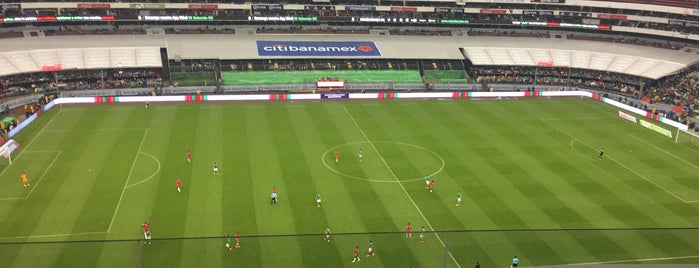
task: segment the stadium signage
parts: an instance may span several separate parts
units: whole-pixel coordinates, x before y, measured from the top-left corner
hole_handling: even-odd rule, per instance
[[[640,120],[640,125],[649,129],[662,135],[672,138],[672,132],[664,128],[663,128],[651,123],[644,120]]]
[[[252,16],[247,18],[249,19],[247,20],[256,21],[293,21],[295,20],[294,17],[289,16],[285,17],[278,16],[274,17],[264,17],[256,16]]]
[[[582,17],[591,17],[592,15],[592,13],[586,12],[580,12],[564,11],[560,11],[559,14],[559,16],[563,16]]]
[[[165,9],[165,4],[161,3],[137,3],[135,4],[129,4],[129,8],[132,9]]]
[[[530,2],[535,3],[547,3],[562,4],[566,2],[565,0],[530,0]]]
[[[545,10],[523,10],[523,15],[528,15],[549,16],[553,16],[554,14],[554,12],[553,11]]]
[[[603,19],[618,20],[627,20],[627,16],[626,15],[608,14],[597,14],[597,18]]]
[[[393,7],[393,5],[390,9],[391,12],[417,12],[417,7]]]
[[[492,14],[505,15],[507,12],[507,10],[503,9],[481,9],[480,12],[480,14]]]
[[[436,7],[434,11],[438,13],[464,13],[464,8],[455,7],[451,8],[447,7]]]
[[[685,22],[684,21],[676,20],[670,20],[669,19],[668,24],[672,25],[676,25],[683,26],[685,25]]]
[[[336,42],[292,41],[265,41],[257,40],[258,56],[343,56],[352,57],[375,56],[382,56],[374,42],[370,41]]]
[[[621,111],[618,111],[619,117],[625,119],[634,123],[638,122],[637,121],[636,117],[633,116],[628,114]]]
[[[331,6],[315,5],[307,5],[303,7],[305,8],[303,9],[308,10],[324,10],[333,11],[335,10],[335,6]]]
[[[186,21],[188,20],[188,16],[182,16],[184,15],[176,16],[156,16],[146,15],[144,16],[138,16],[138,20],[153,21]]]
[[[77,4],[77,8],[80,9],[110,9],[112,5],[108,4]]]
[[[606,30],[610,30],[612,26],[606,25],[581,24],[566,23],[554,22],[542,22],[520,21],[512,21],[512,25],[525,25],[540,26],[555,27],[578,28],[595,29]]]
[[[251,6],[252,10],[281,10],[283,9],[283,5],[279,4],[254,4],[252,5]]]
[[[17,10],[21,9],[19,3],[2,3],[1,5],[0,3],[0,7],[2,7],[2,9],[8,10],[12,9],[16,9]]]
[[[316,87],[319,88],[341,88],[345,86],[345,81],[343,80],[320,80],[316,81]]]
[[[204,9],[208,10],[219,9],[218,4],[189,4],[188,7],[188,9]]]
[[[363,11],[375,11],[376,9],[376,7],[374,6],[345,6],[345,10]]]
[[[349,94],[347,93],[328,93],[324,94],[321,94],[321,99],[349,99]]]

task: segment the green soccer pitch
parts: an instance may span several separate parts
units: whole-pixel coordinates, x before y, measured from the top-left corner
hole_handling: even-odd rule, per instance
[[[679,143],[618,117],[616,108],[591,99],[557,99],[462,100],[210,103],[131,105],[125,104],[54,107],[14,138],[23,146],[14,155],[13,164],[0,166],[0,267],[13,267],[471,267],[478,261],[484,267],[508,267],[516,254],[522,266],[586,263],[699,263],[699,231],[699,147]],[[242,234],[241,248],[225,250],[225,235]],[[143,243],[142,222],[149,221],[153,239],[150,244]],[[430,175],[436,184],[433,193],[425,189],[424,177]],[[270,205],[271,189],[278,189],[279,203]],[[373,240],[376,256],[365,257],[369,241]],[[361,262],[352,264],[354,246],[359,246]],[[31,187],[23,187],[19,175],[26,171]],[[413,226],[412,238],[404,237],[407,223]],[[329,243],[323,239],[325,227],[332,231]],[[175,179],[183,179],[182,193],[176,190]],[[219,163],[220,175],[212,174],[213,162]],[[457,191],[463,194],[462,206],[456,206]],[[424,244],[419,241],[420,228],[426,228]],[[322,206],[316,207],[315,194],[322,195]],[[186,162],[186,151],[192,151],[192,164]],[[363,161],[358,160],[358,150],[363,150]],[[335,162],[335,150],[340,152],[339,162]],[[604,158],[597,157],[603,147]]]

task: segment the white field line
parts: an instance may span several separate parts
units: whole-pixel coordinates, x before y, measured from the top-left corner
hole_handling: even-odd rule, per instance
[[[605,158],[607,158],[617,163],[617,164],[633,173],[639,177],[654,185],[658,188],[664,191],[668,194],[685,203],[693,203],[693,201],[689,202],[681,198],[675,194],[661,186],[652,180],[648,178],[634,170],[625,165],[619,161],[611,157],[607,154],[605,154]],[[564,134],[593,149],[596,148],[586,143],[574,136],[562,130],[554,125],[550,123],[545,120],[541,119],[541,121],[547,124],[560,132]]]
[[[115,131],[134,130],[143,130],[146,128],[98,128],[94,129],[52,129],[44,131],[46,132],[71,132],[76,131],[74,132],[91,131]]]
[[[342,107],[346,113],[363,136],[377,154],[388,170],[411,202],[418,212],[422,217],[425,222],[441,244],[445,249],[457,267],[461,268],[460,264],[457,262],[452,254],[446,247],[445,243],[441,239],[425,216],[421,210],[417,205],[393,171],[374,144],[368,137],[358,124],[354,118],[344,105]]]
[[[699,167],[690,162],[689,162],[682,158],[677,156],[674,154],[656,146],[632,134],[626,134],[652,147],[671,156],[692,167],[698,170],[699,170]]]
[[[653,258],[635,259],[621,260],[613,261],[591,262],[585,263],[581,263],[569,264],[567,265],[574,266],[587,265],[608,264],[620,263],[639,262],[661,261],[664,260],[671,260],[686,259],[699,258],[699,255],[690,255],[692,256],[687,256],[667,257]]]
[[[61,151],[60,150],[53,160],[45,170],[41,176],[39,178],[36,183],[31,189],[29,193],[22,199],[27,199],[32,195],[33,191],[37,188],[39,184],[54,164],[61,154],[63,152]]]
[[[5,240],[24,239],[41,238],[62,237],[74,236],[85,235],[100,234],[104,234],[108,233],[103,231],[101,232],[91,232],[77,233],[61,234],[41,235],[20,236],[10,237],[0,237],[0,240]]]
[[[114,212],[108,228],[107,233],[109,233],[110,232],[117,214],[125,192],[127,188],[128,183],[135,167],[137,160],[142,148],[149,130],[150,129],[146,129],[134,158],[133,162],[122,189],[120,197]]]
[[[126,188],[134,187],[135,186],[139,185],[148,181],[154,177],[158,174],[161,168],[161,164],[159,160],[154,156],[150,154],[141,152],[139,152],[139,153],[150,157],[156,161],[158,165],[157,170],[151,175],[145,179],[133,184],[126,186]]]
[[[50,120],[44,126],[27,144],[22,151],[21,150],[15,158],[14,157],[15,160],[19,158],[26,150],[35,141],[38,136],[40,136],[53,121],[53,120],[59,116],[57,115],[63,111],[59,109]],[[0,173],[0,177],[9,169],[9,165],[1,172]]]

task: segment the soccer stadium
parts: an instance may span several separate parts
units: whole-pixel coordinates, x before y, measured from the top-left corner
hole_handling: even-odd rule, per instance
[[[699,259],[699,0],[220,0],[28,1],[0,2],[0,267],[601,267],[697,267]]]

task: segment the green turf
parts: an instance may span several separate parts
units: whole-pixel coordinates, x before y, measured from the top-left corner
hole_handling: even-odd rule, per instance
[[[456,100],[179,104],[125,105],[62,106],[48,112],[14,138],[23,145],[10,166],[0,166],[0,264],[4,267],[223,267],[349,267],[355,245],[359,245],[364,267],[472,267],[477,260],[485,267],[506,267],[514,254],[520,257],[523,266],[599,262],[645,263],[697,263],[699,207],[698,169],[699,146],[679,143],[617,117],[616,109],[589,99],[521,99],[517,100]],[[429,231],[425,243],[420,245],[417,233],[410,240],[401,233],[409,221],[416,232],[423,226]],[[224,251],[224,235],[242,233],[242,249]],[[149,220],[155,241],[142,244],[141,222]],[[431,174],[437,185],[434,193],[425,191],[423,177]],[[270,206],[269,193],[274,186],[280,191],[280,204]],[[377,256],[368,258],[364,256],[369,240],[374,240]],[[32,187],[21,187],[19,172],[27,171]],[[334,232],[329,243],[323,240],[321,234],[327,226]],[[183,193],[177,193],[174,180],[180,176],[184,182]],[[463,206],[455,206],[456,191],[464,192]],[[220,163],[221,176],[211,174],[213,161]],[[315,193],[322,193],[323,206],[315,207]],[[185,162],[185,151],[193,152],[193,164]],[[597,159],[598,150],[604,146],[607,158]],[[342,153],[339,164],[333,160],[336,149]],[[365,153],[361,163],[356,156],[359,148]],[[68,243],[50,243],[46,241],[73,241]]]
[[[465,83],[466,79],[465,74],[463,70],[424,70],[424,77],[425,81],[435,81],[441,83]]]
[[[222,72],[222,77],[225,85],[245,85],[268,84],[292,84],[315,83],[315,81],[324,77],[330,77],[342,79],[349,83],[388,83],[398,81],[405,83],[422,83],[422,79],[418,71],[394,70],[368,71],[342,70],[336,71],[266,71],[244,72]]]
[[[171,72],[171,80],[173,83],[177,82],[179,86],[211,86],[216,85],[216,74],[213,72]]]

